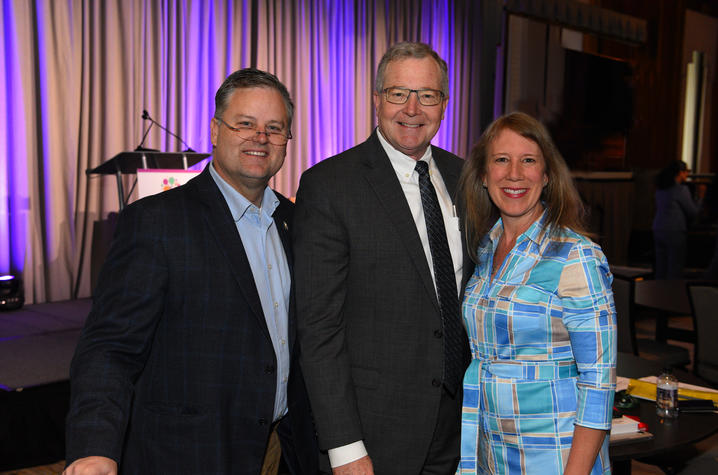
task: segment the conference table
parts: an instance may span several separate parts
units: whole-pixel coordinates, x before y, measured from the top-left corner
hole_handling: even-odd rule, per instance
[[[626,414],[638,416],[642,422],[646,423],[648,432],[653,433],[653,438],[618,444],[610,444],[610,454],[614,474],[625,474],[631,472],[631,459],[642,459],[658,455],[663,455],[697,442],[718,432],[718,414],[712,413],[681,413],[676,419],[668,420],[659,418],[655,411],[655,402],[638,399],[638,407],[621,411]],[[662,368],[653,361],[643,359],[629,353],[619,353],[617,360],[617,375],[636,379],[647,376],[655,376],[660,373]],[[708,385],[690,372],[675,370],[674,373],[679,381],[697,385]]]

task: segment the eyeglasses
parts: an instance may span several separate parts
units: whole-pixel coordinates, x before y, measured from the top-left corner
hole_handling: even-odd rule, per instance
[[[440,104],[444,97],[444,93],[438,90],[430,89],[419,89],[419,90],[397,87],[390,87],[383,89],[383,92],[387,101],[394,104],[403,104],[407,102],[411,93],[416,93],[420,104],[427,106],[434,106]]]
[[[215,116],[216,120],[238,135],[242,140],[251,140],[256,141],[260,134],[264,134],[272,145],[282,146],[287,144],[288,140],[292,138],[291,132],[289,131],[285,134],[279,127],[273,126],[266,126],[265,125],[265,131],[259,131],[256,125],[240,125],[238,128],[230,125],[220,118]]]

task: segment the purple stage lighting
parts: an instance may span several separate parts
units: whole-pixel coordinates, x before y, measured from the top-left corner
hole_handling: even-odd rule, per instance
[[[2,275],[0,278],[0,311],[9,310],[15,310],[21,308],[24,303],[24,295],[21,278],[11,275]]]

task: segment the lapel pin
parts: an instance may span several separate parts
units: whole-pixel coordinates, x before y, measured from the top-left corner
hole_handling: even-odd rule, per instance
[[[283,223],[284,229],[288,231],[288,226],[286,222],[287,221],[283,221]]]

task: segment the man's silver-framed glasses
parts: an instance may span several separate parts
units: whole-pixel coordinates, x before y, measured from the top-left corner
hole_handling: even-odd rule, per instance
[[[288,141],[292,138],[291,131],[289,131],[285,134],[279,127],[273,126],[265,126],[265,131],[260,131],[256,125],[241,125],[237,127],[232,126],[219,117],[215,116],[214,118],[230,130],[238,135],[242,140],[251,140],[256,141],[260,134],[264,134],[269,142],[274,145],[281,146],[286,145]]]
[[[399,87],[391,87],[383,89],[383,92],[387,101],[394,104],[403,104],[407,102],[411,93],[416,93],[419,103],[425,106],[432,106],[440,104],[444,97],[444,93],[441,91],[433,89],[421,89],[417,90]]]

